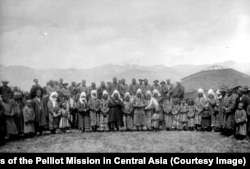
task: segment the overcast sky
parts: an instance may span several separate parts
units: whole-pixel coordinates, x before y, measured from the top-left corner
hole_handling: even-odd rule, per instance
[[[168,66],[180,64],[202,64],[219,62],[229,60],[233,60],[241,62],[250,62],[250,0],[0,0],[0,63],[6,65],[23,65],[31,67],[44,68],[89,68],[109,63],[118,64],[127,64],[150,65],[163,64]]]

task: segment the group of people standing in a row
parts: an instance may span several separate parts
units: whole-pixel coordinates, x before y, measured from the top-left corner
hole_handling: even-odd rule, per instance
[[[215,92],[211,89],[205,94],[203,89],[198,89],[198,95],[196,99],[184,99],[184,88],[180,81],[175,85],[171,84],[169,80],[160,82],[156,79],[153,85],[149,84],[147,79],[140,79],[138,84],[134,78],[129,86],[127,85],[125,79],[117,80],[117,78],[113,78],[113,82],[102,82],[98,88],[94,82],[90,86],[86,86],[85,80],[78,84],[73,81],[68,88],[68,83],[63,83],[63,79],[56,81],[50,80],[44,88],[40,86],[37,79],[34,79],[34,84],[31,88],[30,92],[22,92],[17,86],[12,89],[8,87],[8,81],[3,81],[3,86],[0,87],[0,92],[1,98],[0,103],[0,143],[4,145],[5,139],[9,140],[27,136],[41,135],[45,130],[49,130],[53,133],[61,132],[65,134],[67,129],[77,128],[82,132],[90,129],[95,132],[98,131],[113,131],[121,129],[128,131],[134,130],[134,126],[138,130],[158,131],[161,126],[165,126],[166,130],[194,130],[221,131],[227,135],[231,135],[235,133],[238,138],[242,139],[246,137],[248,131],[250,131],[249,120],[249,112],[250,99],[245,88],[241,88],[234,94],[231,89],[221,89]]]

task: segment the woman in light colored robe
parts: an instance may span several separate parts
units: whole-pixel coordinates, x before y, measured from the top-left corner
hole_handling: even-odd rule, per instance
[[[101,112],[100,115],[100,130],[103,131],[108,131],[108,119],[109,109],[108,105],[109,99],[109,95],[107,91],[105,89],[102,93],[102,97],[100,103],[100,108]]]
[[[166,130],[171,130],[172,126],[172,122],[173,114],[172,116],[173,103],[171,97],[170,99],[170,95],[169,92],[166,96],[166,97],[163,101],[163,107],[164,115],[164,119]]]

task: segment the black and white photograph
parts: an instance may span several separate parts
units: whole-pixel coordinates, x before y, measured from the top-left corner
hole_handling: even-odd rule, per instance
[[[0,0],[0,153],[7,153],[250,153],[250,0],[244,0]]]

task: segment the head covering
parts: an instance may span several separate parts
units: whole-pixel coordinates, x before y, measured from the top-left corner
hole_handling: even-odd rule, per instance
[[[153,94],[157,94],[159,98],[161,95],[157,89],[154,89],[153,92]]]
[[[53,96],[54,96],[58,97],[58,93],[56,92],[51,92],[50,97],[51,98],[49,98],[52,103],[53,107],[55,107],[57,100],[57,98],[53,98]]]
[[[31,103],[32,101],[33,100],[30,99],[26,100],[26,103]]]
[[[80,95],[80,96],[79,100],[82,105],[84,101],[87,102],[86,95],[85,91],[84,93],[83,91]]]
[[[116,95],[117,93],[119,99],[121,97],[118,90],[114,90],[111,96],[113,98],[115,93]]]
[[[159,81],[160,80],[155,80],[152,82],[156,83],[154,82],[158,83]]]
[[[165,81],[161,81],[160,84],[166,84]]]
[[[130,93],[128,92],[126,92],[124,96],[125,97],[131,97]]]
[[[96,97],[97,99],[97,91],[95,90],[91,90],[91,98],[95,99]],[[96,96],[93,95],[96,94]]]
[[[109,93],[105,90],[103,90],[102,95],[102,96],[107,95],[109,100]]]
[[[203,89],[201,88],[199,88],[197,92],[201,94],[203,94],[203,97],[206,101],[207,99],[207,98]]]
[[[146,95],[147,97],[148,95],[152,96],[152,92],[149,90],[147,90]]]
[[[217,99],[217,97],[215,93],[212,89],[209,89],[208,92],[208,96],[211,95],[215,96],[214,97],[214,99]],[[208,97],[208,99],[209,99],[209,98]]]
[[[223,98],[222,97],[220,90],[217,90],[216,93],[216,97],[219,99]]]
[[[139,81],[145,81],[143,79],[139,79]]]

